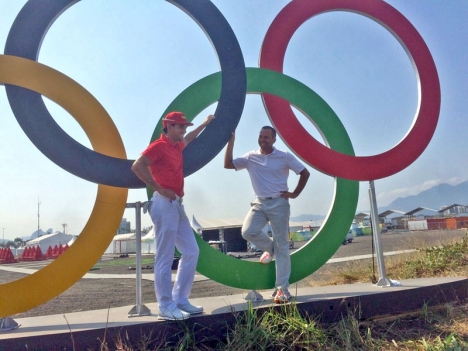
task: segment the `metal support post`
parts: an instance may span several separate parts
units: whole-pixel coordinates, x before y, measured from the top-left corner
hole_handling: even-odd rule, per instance
[[[255,290],[251,290],[244,298],[244,300],[253,302],[262,301],[263,301],[263,297],[260,293]]]
[[[5,318],[0,318],[0,332],[10,331],[18,328],[20,325],[11,318],[9,317],[3,317]]]
[[[369,196],[371,209],[372,233],[374,239],[374,243],[378,266],[379,279],[375,286],[385,287],[386,286],[392,286],[391,281],[387,278],[386,273],[383,253],[381,241],[380,225],[379,225],[377,204],[376,200],[374,183],[372,179],[369,183]]]
[[[222,253],[226,254],[227,252],[225,237],[224,229],[220,229],[219,231],[219,235],[220,247],[219,247]]]
[[[126,208],[136,208],[136,228],[135,232],[136,242],[136,304],[128,313],[129,317],[140,316],[144,316],[151,315],[151,312],[149,308],[142,304],[142,276],[141,253],[141,209],[143,205],[141,202],[137,202],[133,203],[127,203]]]

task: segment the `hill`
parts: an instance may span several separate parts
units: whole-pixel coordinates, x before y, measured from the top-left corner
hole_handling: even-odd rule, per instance
[[[468,181],[466,181],[457,185],[440,184],[424,191],[418,194],[405,197],[400,197],[391,202],[389,205],[383,207],[379,207],[378,212],[380,213],[389,210],[409,211],[419,207],[424,207],[436,210],[439,210],[443,207],[448,206],[453,204],[468,205]],[[323,215],[302,214],[302,215],[291,217],[289,220],[299,222],[312,220],[325,219]],[[371,211],[369,210],[362,210],[365,212]]]
[[[407,211],[420,207],[425,207],[438,210],[445,206],[448,206],[453,204],[468,205],[468,181],[467,181],[454,186],[447,184],[440,184],[418,194],[402,198],[398,198],[393,201],[387,206],[380,208],[379,206],[379,212],[381,212],[389,209]]]

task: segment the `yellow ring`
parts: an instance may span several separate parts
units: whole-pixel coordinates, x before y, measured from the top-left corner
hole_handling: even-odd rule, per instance
[[[30,309],[46,302],[62,293],[84,276],[99,259],[110,243],[117,230],[125,209],[128,190],[99,184],[96,200],[90,217],[79,237],[69,249],[58,258],[42,269],[31,275],[12,282],[0,285],[0,318],[10,316]],[[105,110],[93,96],[81,86],[70,78],[59,72],[49,67],[33,61],[13,56],[0,55],[0,84],[10,84],[20,86],[37,92],[47,97],[61,106],[73,116],[85,131],[95,151],[111,156],[126,159],[126,153],[119,133],[112,120]]]

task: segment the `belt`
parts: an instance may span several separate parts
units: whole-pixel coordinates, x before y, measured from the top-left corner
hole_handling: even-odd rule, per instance
[[[256,197],[260,200],[269,200],[277,198],[281,196],[281,194],[277,194],[277,195],[269,197]]]
[[[183,200],[183,198],[179,196],[176,194],[175,193],[176,200],[174,200],[182,204]],[[162,195],[156,191],[155,190],[154,194],[159,194],[157,195],[164,196]],[[172,199],[171,201],[173,201]]]

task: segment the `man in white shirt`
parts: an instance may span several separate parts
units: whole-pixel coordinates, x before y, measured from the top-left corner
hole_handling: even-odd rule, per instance
[[[259,262],[266,264],[271,262],[274,256],[276,260],[276,279],[274,297],[274,303],[289,302],[290,296],[288,289],[291,270],[291,262],[289,252],[289,225],[290,207],[288,199],[294,199],[302,192],[311,173],[292,154],[278,150],[272,146],[276,140],[276,130],[268,125],[261,129],[258,140],[260,149],[246,154],[239,158],[233,159],[233,150],[235,138],[234,132],[228,143],[225,153],[224,168],[239,170],[246,169],[249,173],[256,199],[251,203],[251,208],[244,221],[242,232],[243,238],[251,242],[264,253]],[[293,192],[288,191],[287,181],[290,169],[300,176],[297,186]],[[273,238],[261,231],[269,221],[270,222]]]

